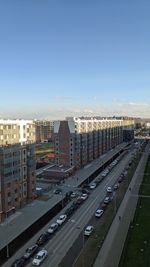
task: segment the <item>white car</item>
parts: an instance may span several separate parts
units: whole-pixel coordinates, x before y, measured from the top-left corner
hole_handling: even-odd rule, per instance
[[[86,200],[88,198],[88,194],[85,193],[81,195],[81,199]]]
[[[94,229],[94,227],[90,225],[91,226],[87,226],[84,232],[85,237],[86,236],[90,236]]]
[[[107,193],[112,193],[112,189],[109,185],[109,187],[107,187]]]
[[[47,250],[43,249],[44,250],[39,251],[34,259],[33,258],[32,265],[37,266],[39,266],[44,260],[47,256],[48,254]]]
[[[110,200],[111,201],[110,197],[105,197],[104,202],[104,204],[109,204]]]
[[[119,187],[119,183],[116,183],[114,186],[114,190],[117,190]]]
[[[51,234],[55,232],[57,230],[58,226],[58,224],[56,223],[52,223],[54,224],[51,224],[47,231],[47,232]]]
[[[75,192],[74,192],[69,196],[72,198],[78,197],[76,196],[79,195]]]
[[[107,173],[106,172],[102,172],[101,176],[104,177],[108,176],[107,175]]]
[[[95,217],[100,218],[104,212],[105,211],[101,209],[97,209],[95,213]]]
[[[59,225],[63,224],[67,218],[67,215],[65,214],[63,215],[59,215],[61,216],[57,219],[56,223]]]
[[[95,189],[96,187],[96,183],[94,183],[90,185],[90,189]]]

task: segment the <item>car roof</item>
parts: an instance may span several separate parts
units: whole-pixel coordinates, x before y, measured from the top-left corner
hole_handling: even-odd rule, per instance
[[[29,249],[33,249],[35,247],[39,245],[36,244],[31,245],[29,248],[26,249],[28,250]]]
[[[52,227],[58,224],[55,222],[51,224],[50,227]]]
[[[37,255],[42,256],[44,252],[45,254],[46,250],[42,250],[38,252]]]
[[[94,227],[90,225],[86,227],[86,230],[89,230]]]
[[[102,212],[104,210],[100,209],[97,209],[96,212]]]

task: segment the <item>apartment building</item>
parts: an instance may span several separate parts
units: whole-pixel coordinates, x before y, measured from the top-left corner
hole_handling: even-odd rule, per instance
[[[18,143],[23,144],[30,143],[34,143],[35,141],[35,126],[33,121],[31,120],[18,120],[20,119],[14,120],[8,120],[0,119],[0,145],[14,144]]]
[[[48,141],[53,140],[54,132],[54,121],[42,120],[36,120],[34,121],[35,125],[35,136],[37,144],[39,142],[44,142]]]
[[[58,121],[54,123],[54,130],[55,150],[55,154],[56,164],[59,165],[74,167],[77,169],[79,169],[84,166],[89,162],[100,156],[116,146],[122,142],[123,142],[123,129],[130,128],[134,127],[134,120],[129,118],[113,118],[91,117],[79,117],[77,118],[73,117],[69,117],[62,121]]]
[[[0,222],[13,213],[17,209],[25,205],[34,198],[35,190],[35,168],[36,166],[34,145],[35,141],[35,129],[33,121],[17,120],[0,120]]]

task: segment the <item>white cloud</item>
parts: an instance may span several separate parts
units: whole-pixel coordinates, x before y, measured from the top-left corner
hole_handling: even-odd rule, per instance
[[[126,103],[120,102],[112,102],[112,104],[108,104],[106,105],[102,104],[92,105],[82,105],[82,100],[81,103],[77,104],[76,105],[71,102],[70,101],[70,105],[66,105],[60,106],[61,105],[50,106],[44,105],[42,102],[41,105],[25,106],[21,108],[14,107],[13,109],[9,109],[1,110],[0,118],[24,118],[29,119],[33,118],[42,119],[63,119],[67,116],[92,116],[96,115],[103,116],[129,116],[142,117],[149,118],[150,116],[150,104],[146,103],[135,103],[131,101]]]

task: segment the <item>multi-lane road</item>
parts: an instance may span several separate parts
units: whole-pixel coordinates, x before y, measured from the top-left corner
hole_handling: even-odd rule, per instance
[[[113,186],[121,173],[127,165],[132,155],[133,150],[124,156],[125,157],[120,161],[118,163],[111,171],[94,190],[91,190],[91,193],[88,198],[77,210],[71,217],[69,217],[64,225],[60,226],[58,230],[52,237],[45,245],[41,246],[41,248],[45,248],[48,252],[48,256],[42,264],[43,267],[57,267],[67,252],[84,229],[93,215],[95,211],[100,205],[106,195],[106,190],[107,186]],[[2,266],[5,267],[10,267],[13,261],[17,258],[21,257],[24,253],[26,248],[32,244],[36,242],[41,233],[45,232],[50,224],[56,221],[60,214],[63,214],[67,208],[67,207],[63,210],[54,218],[28,242],[12,257]],[[32,266],[32,259],[27,263],[26,267]]]

